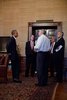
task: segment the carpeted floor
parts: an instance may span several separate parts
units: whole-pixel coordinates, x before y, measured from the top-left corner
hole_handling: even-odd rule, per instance
[[[22,83],[14,83],[10,81],[6,84],[7,83],[1,83],[0,86],[0,100],[51,100],[55,85],[56,84],[53,80],[53,79],[50,78],[48,82],[48,86],[44,87],[36,87],[35,84],[37,82],[37,78],[36,77],[32,78],[33,77],[26,78],[22,76]]]

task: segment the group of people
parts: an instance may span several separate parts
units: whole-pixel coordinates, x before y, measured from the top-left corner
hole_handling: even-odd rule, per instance
[[[33,78],[35,74],[35,71],[37,71],[37,75],[38,83],[34,84],[37,86],[46,86],[48,83],[48,72],[49,60],[50,62],[50,68],[51,76],[54,76],[54,69],[55,67],[56,75],[56,81],[58,82],[62,82],[63,80],[63,67],[64,57],[65,41],[63,37],[63,33],[61,32],[57,32],[57,39],[55,42],[55,38],[54,34],[51,38],[51,42],[50,40],[46,34],[45,33],[44,29],[39,29],[38,32],[38,38],[35,44],[35,37],[33,34],[30,39],[30,40],[26,42],[25,50],[26,58],[26,64],[25,77],[28,77],[29,75],[29,71],[31,71],[31,73],[30,73]],[[19,72],[20,74],[19,67],[19,58],[16,48],[16,37],[18,37],[18,32],[16,30],[12,30],[11,35],[12,33],[12,36],[7,44],[6,49],[7,47],[7,53],[8,53],[11,60],[12,68],[13,81],[18,83],[20,82],[21,84],[21,81],[19,79]]]
[[[65,41],[63,37],[63,32],[58,31],[57,34],[57,39],[55,39],[55,35],[52,35],[51,39],[51,41],[45,33],[44,29],[40,29],[38,32],[38,38],[35,44],[34,42],[35,40],[33,34],[31,37],[33,36],[33,40],[32,38],[33,45],[32,45],[31,40],[26,43],[26,50],[27,50],[26,55],[26,69],[25,76],[29,76],[29,71],[31,67],[31,74],[33,69],[34,69],[33,73],[35,73],[35,68],[37,72],[38,83],[34,84],[37,86],[46,86],[48,83],[48,68],[50,65],[50,73],[52,77],[54,76],[54,72],[56,72],[56,81],[59,82],[63,82],[63,74],[64,54],[65,45]],[[31,54],[32,52],[33,56],[36,52],[36,57],[35,55],[34,60],[32,54],[31,56],[27,54]],[[33,49],[31,49],[31,45],[33,46]],[[28,43],[30,44],[27,45],[27,43]],[[29,50],[30,48],[30,52]],[[29,65],[30,64],[32,65]]]

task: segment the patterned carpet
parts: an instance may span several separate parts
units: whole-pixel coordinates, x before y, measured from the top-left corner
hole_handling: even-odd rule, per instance
[[[22,83],[14,83],[9,80],[10,81],[6,84],[7,83],[0,83],[0,100],[51,100],[51,99],[55,85],[57,83],[53,82],[53,79],[50,78],[48,84],[48,86],[44,87],[36,87],[35,84],[37,82],[37,78],[36,77],[32,78],[33,77],[26,78],[22,76]]]

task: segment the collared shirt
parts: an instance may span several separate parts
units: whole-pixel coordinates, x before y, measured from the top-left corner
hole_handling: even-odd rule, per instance
[[[51,53],[53,53],[53,50],[55,43],[54,41],[51,45]]]
[[[14,37],[15,41],[16,39],[16,38],[13,34],[12,37]]]
[[[50,49],[50,40],[43,34],[40,36],[39,36],[35,46],[34,45],[34,50],[38,52],[40,51],[45,52],[49,51]]]
[[[30,45],[32,50],[34,49],[34,41],[30,41]]]

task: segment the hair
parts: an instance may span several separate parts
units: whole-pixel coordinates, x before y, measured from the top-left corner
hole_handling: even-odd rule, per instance
[[[46,31],[44,29],[44,35],[46,35]]]
[[[64,35],[64,32],[60,31],[57,31],[61,33],[61,37],[65,36]]]
[[[64,32],[62,32],[62,36],[64,36]]]
[[[11,33],[12,35],[16,34],[14,33],[17,32],[17,30],[12,30]]]

